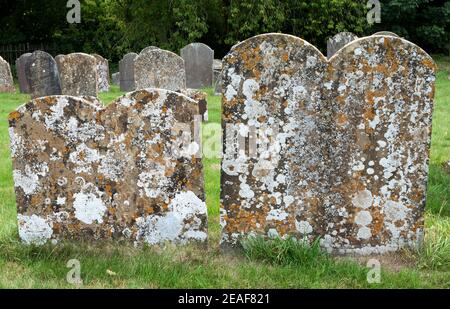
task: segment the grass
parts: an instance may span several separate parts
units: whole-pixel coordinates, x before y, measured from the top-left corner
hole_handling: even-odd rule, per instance
[[[443,168],[443,163],[450,158],[450,82],[445,71],[441,69],[438,73],[428,189],[426,212],[426,238],[423,246],[415,251],[404,251],[393,256],[379,257],[381,264],[381,284],[368,284],[367,277],[366,258],[334,258],[322,252],[315,243],[310,246],[292,240],[282,241],[276,239],[267,241],[256,238],[243,243],[243,251],[222,252],[218,245],[220,236],[219,213],[219,198],[220,160],[216,158],[204,158],[204,171],[209,220],[209,242],[207,248],[191,245],[180,247],[171,246],[135,248],[130,245],[107,241],[97,244],[79,242],[61,243],[57,246],[47,245],[42,247],[26,246],[20,243],[18,239],[15,202],[9,146],[7,114],[29,99],[28,95],[16,94],[0,94],[0,288],[74,288],[66,280],[68,269],[65,264],[71,259],[78,259],[81,264],[81,275],[84,287],[93,288],[290,288],[450,288],[450,176]],[[214,130],[220,130],[220,99],[207,88],[210,122],[203,127],[204,137],[211,135]],[[110,102],[122,93],[114,86],[111,91],[99,96],[105,102]],[[450,67],[450,57],[435,57],[441,68]]]

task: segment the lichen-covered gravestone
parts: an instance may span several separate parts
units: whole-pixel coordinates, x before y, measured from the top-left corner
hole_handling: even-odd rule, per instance
[[[435,75],[435,65],[431,57],[418,47],[408,41],[390,36],[372,36],[359,39],[343,48],[329,62],[316,48],[300,38],[281,34],[267,34],[251,38],[234,47],[225,58],[223,73],[224,88],[222,121],[224,133],[224,148],[221,183],[221,206],[222,244],[232,244],[249,235],[260,235],[314,239],[321,236],[321,245],[331,252],[364,254],[388,252],[420,243],[423,233],[423,213],[425,202]]]
[[[140,53],[140,54],[144,54],[148,52],[148,51],[160,49],[158,47],[154,46],[147,46],[149,47],[145,47]]]
[[[109,90],[109,65],[108,60],[97,54],[93,54],[92,56],[94,56],[96,60],[97,76],[98,91],[101,92],[108,92]]]
[[[207,122],[208,120],[208,116],[207,97],[208,99],[207,93],[194,89],[184,89],[179,92],[181,93],[192,99],[197,102],[199,111],[199,115],[201,115],[201,118],[203,122]]]
[[[136,89],[135,82],[134,64],[135,60],[138,55],[139,54],[133,53],[129,53],[125,55],[124,55],[123,59],[119,61],[120,81],[120,90],[123,91],[132,91]]]
[[[380,31],[373,34],[374,35],[382,35],[389,36],[400,37],[397,34],[389,31]]]
[[[21,93],[30,93],[30,88],[26,74],[25,69],[28,59],[32,54],[30,53],[25,53],[20,56],[20,57],[16,59],[16,70],[19,83],[19,88]]]
[[[43,244],[50,240],[73,239],[95,240],[102,239],[124,239],[137,243],[157,244],[166,241],[177,243],[185,243],[189,241],[207,241],[207,216],[204,193],[202,160],[198,154],[199,144],[188,133],[193,132],[198,112],[197,103],[185,96],[174,92],[158,89],[149,89],[128,93],[103,109],[94,102],[71,96],[53,96],[36,99],[20,107],[9,115],[11,148],[20,237],[26,243]]]
[[[71,53],[73,54],[59,56],[56,60],[60,76],[61,88],[62,94],[74,96],[92,96],[96,97],[98,93],[97,61],[95,57],[84,53]]]
[[[336,52],[347,44],[359,38],[354,34],[350,32],[341,32],[328,39],[327,44],[327,55],[328,59],[332,57]]]
[[[61,89],[59,75],[57,65],[55,60],[49,53],[42,51],[35,51],[29,56],[25,66],[25,74],[28,82],[31,98],[34,98],[52,95],[57,95],[61,94]]]
[[[179,56],[172,52],[159,49],[153,49],[141,54],[134,60],[134,72],[136,85],[136,89],[155,88],[167,89],[174,91],[178,91],[186,88],[186,77],[184,65],[184,60]]]
[[[0,58],[0,94],[1,92],[14,93],[15,89],[11,72],[9,63],[6,61],[1,57]]]
[[[214,51],[208,46],[202,43],[192,43],[181,49],[180,54],[184,60],[186,73],[186,87],[191,88],[198,89],[211,86],[213,81],[213,69]]]

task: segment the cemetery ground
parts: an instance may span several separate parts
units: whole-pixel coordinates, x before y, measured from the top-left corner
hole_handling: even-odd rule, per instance
[[[291,241],[265,241],[257,240],[246,244],[245,249],[231,252],[222,252],[219,246],[220,234],[219,216],[220,158],[204,159],[205,188],[209,219],[209,238],[207,247],[200,245],[150,247],[136,248],[131,244],[103,241],[98,243],[66,242],[38,247],[21,244],[18,237],[15,199],[10,156],[7,115],[22,103],[29,101],[29,95],[0,93],[0,288],[68,288],[77,287],[67,282],[66,277],[69,270],[65,264],[72,259],[80,260],[83,288],[391,288],[450,288],[450,171],[445,171],[444,162],[450,159],[450,81],[446,68],[450,66],[450,57],[435,57],[440,69],[438,73],[433,129],[426,215],[426,232],[424,245],[418,250],[404,250],[395,254],[373,257],[381,262],[381,283],[368,283],[367,278],[370,269],[366,267],[369,257],[332,257],[322,252],[314,245],[308,248]],[[206,89],[208,95],[209,123],[220,123],[221,111],[220,97],[214,96],[212,89]],[[103,102],[110,102],[123,94],[114,85],[110,91],[99,95]]]

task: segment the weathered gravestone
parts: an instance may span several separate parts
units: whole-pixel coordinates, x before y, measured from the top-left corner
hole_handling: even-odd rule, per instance
[[[19,83],[19,88],[21,93],[30,93],[30,87],[28,83],[28,80],[26,76],[25,68],[29,58],[32,54],[30,53],[24,53],[26,54],[22,54],[19,58],[17,58],[15,63],[16,65],[16,70]]]
[[[141,54],[148,53],[146,52],[159,49],[158,47],[154,46],[147,46],[149,47],[145,47],[140,53]]]
[[[1,57],[0,58],[0,93],[3,92],[7,92],[14,93],[15,89],[9,63],[6,61]]]
[[[69,96],[53,96],[36,99],[20,107],[9,115],[11,148],[20,237],[24,243],[43,244],[49,240],[72,239],[96,240],[101,239],[128,239],[136,243],[156,244],[166,241],[181,243],[192,241],[205,241],[207,237],[207,217],[204,192],[202,162],[198,154],[199,144],[185,133],[193,133],[198,111],[197,104],[185,96],[174,92],[158,89],[149,89],[128,93],[103,109],[85,99]]]
[[[54,58],[49,54],[43,51],[35,51],[29,56],[25,66],[25,74],[28,82],[31,98],[53,95],[57,95],[61,94],[61,89],[58,69]]]
[[[184,59],[186,75],[186,87],[191,88],[198,89],[211,86],[213,81],[213,69],[214,51],[208,46],[202,43],[192,43],[181,49],[180,54],[183,59]]]
[[[359,38],[354,34],[350,32],[341,32],[328,39],[327,44],[327,55],[328,59],[332,57],[336,52],[347,44]]]
[[[215,85],[220,76],[222,68],[222,64],[221,60],[217,59],[214,59],[213,64],[213,85]]]
[[[61,88],[62,94],[74,96],[92,96],[96,97],[98,93],[97,62],[95,57],[84,53],[73,53],[71,54],[58,56],[56,60],[60,76]]]
[[[125,55],[124,55],[123,59],[119,61],[120,81],[120,90],[123,91],[132,91],[136,89],[135,84],[134,62],[138,54],[134,53],[129,53]]]
[[[281,34],[267,34],[251,38],[234,47],[225,59],[223,72],[224,94],[222,100],[224,148],[221,177],[221,206],[222,244],[232,244],[249,235],[260,235],[314,239],[321,236],[321,245],[332,252],[366,254],[393,251],[402,247],[418,245],[423,234],[423,213],[425,202],[435,75],[435,65],[431,57],[414,44],[400,38],[372,36],[359,39],[343,48],[329,62],[316,48],[300,38]]]
[[[174,91],[178,91],[186,88],[186,79],[184,63],[183,59],[174,53],[169,51],[158,49],[154,49],[141,54],[135,59],[134,66],[136,89],[153,88],[157,88],[166,89]]]
[[[118,72],[114,73],[112,75],[112,83],[115,85],[120,85],[120,73]]]
[[[400,37],[397,34],[389,31],[380,31],[373,34],[374,35],[382,35],[389,36]]]
[[[201,115],[202,121],[207,123],[208,119],[207,96],[207,93],[193,89],[184,89],[178,92],[180,92],[181,93],[192,99],[197,102],[199,111],[199,115]]]
[[[97,77],[98,91],[101,92],[108,92],[109,90],[109,65],[108,60],[97,54],[92,55],[96,60]]]

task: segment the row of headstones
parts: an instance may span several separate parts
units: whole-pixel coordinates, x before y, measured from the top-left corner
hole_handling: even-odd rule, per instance
[[[251,38],[234,46],[223,62],[222,78],[224,90],[222,98],[223,148],[221,171],[221,207],[222,245],[233,245],[248,236],[285,237],[310,240],[320,238],[322,246],[330,251],[341,253],[381,253],[419,244],[423,233],[423,213],[425,202],[435,75],[435,65],[431,57],[413,43],[391,36],[372,36],[353,41],[327,60],[314,46],[297,37],[281,34],[266,34]],[[146,89],[127,94],[104,108],[82,98],[60,96],[40,98],[25,104],[9,115],[11,147],[20,236],[25,243],[39,243],[66,238],[115,238],[148,243],[202,241],[207,240],[207,213],[205,204],[198,104],[183,94],[161,89]]]

